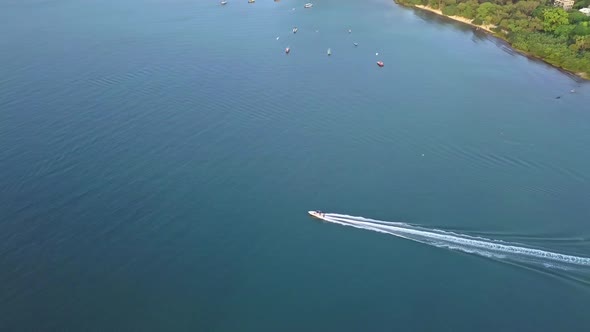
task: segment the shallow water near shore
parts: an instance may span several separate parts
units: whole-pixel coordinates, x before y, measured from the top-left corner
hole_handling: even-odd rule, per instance
[[[541,62],[525,58],[494,39],[467,26],[399,6],[388,0],[351,1],[318,0],[312,9],[303,9],[304,1],[231,1],[223,7],[216,1],[113,1],[25,0],[0,3],[0,19],[9,33],[0,42],[0,196],[0,331],[96,330],[299,331],[419,330],[454,331],[581,331],[589,325],[590,288],[583,282],[561,277],[551,267],[534,269],[382,234],[311,220],[305,211],[316,209],[499,240],[568,255],[590,258],[590,155],[590,86]]]

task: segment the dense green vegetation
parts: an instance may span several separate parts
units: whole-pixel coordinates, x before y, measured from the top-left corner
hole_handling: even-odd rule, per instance
[[[471,20],[475,24],[482,25],[492,29],[499,36],[511,43],[514,47],[527,53],[541,58],[550,63],[568,70],[579,73],[583,73],[590,78],[590,17],[583,14],[577,9],[589,6],[590,0],[577,0],[572,11],[567,12],[561,8],[553,7],[551,0],[395,0],[399,3],[406,5],[422,5],[441,10],[443,14],[450,16],[460,16]]]

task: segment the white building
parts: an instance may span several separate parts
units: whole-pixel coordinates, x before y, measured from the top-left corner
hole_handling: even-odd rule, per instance
[[[588,16],[590,16],[590,7],[586,8],[583,8],[579,10],[581,12]]]
[[[569,10],[572,9],[575,0],[555,0],[553,4],[557,7],[561,7],[565,10]]]

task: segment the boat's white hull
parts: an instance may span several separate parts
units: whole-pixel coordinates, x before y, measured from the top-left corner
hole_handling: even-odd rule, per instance
[[[325,218],[323,213],[316,211],[308,211],[308,214],[313,217],[322,220],[326,219]]]

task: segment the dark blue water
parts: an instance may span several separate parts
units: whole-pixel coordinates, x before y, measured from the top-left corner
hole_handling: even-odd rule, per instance
[[[589,324],[590,286],[549,270],[533,269],[370,232],[310,220],[305,211],[315,209],[409,223],[512,241],[567,254],[590,257],[590,153],[590,86],[542,63],[513,53],[502,43],[457,24],[383,0],[355,1],[318,0],[312,9],[303,9],[303,1],[231,1],[223,8],[217,1],[159,0],[138,1],[4,0],[0,5],[0,41],[0,313],[1,331],[123,330],[128,331],[390,331],[584,331]]]

